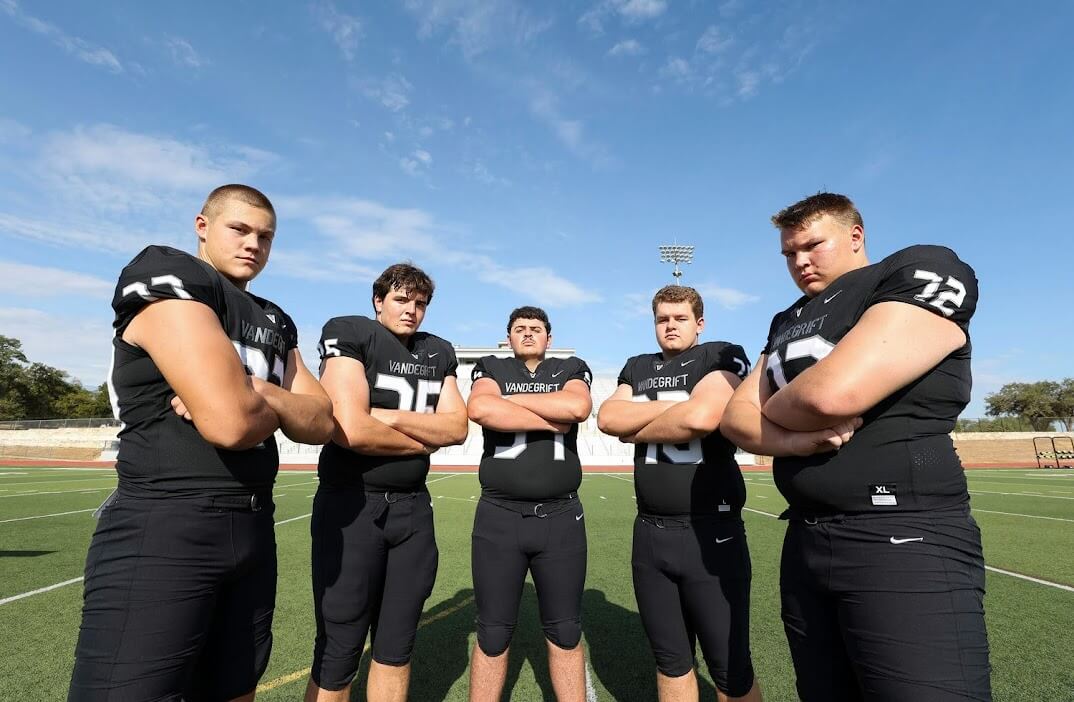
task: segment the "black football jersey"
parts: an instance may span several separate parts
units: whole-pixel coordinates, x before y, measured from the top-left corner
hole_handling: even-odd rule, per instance
[[[717,431],[683,444],[659,444],[637,443],[635,447],[635,488],[639,513],[664,516],[680,516],[692,514],[739,514],[746,497],[743,479],[734,457],[735,447]],[[686,401],[699,381],[711,372],[729,371],[743,378],[749,373],[749,362],[743,347],[725,342],[708,342],[691,347],[667,361],[660,353],[639,355],[629,359],[619,375],[618,384],[630,385],[634,402],[657,401]]]
[[[863,424],[847,445],[837,451],[805,457],[776,457],[773,469],[775,482],[790,505],[791,514],[814,514],[913,511],[957,505],[968,501],[966,479],[949,435],[958,416],[970,400],[971,381],[969,323],[978,302],[978,283],[973,270],[948,248],[920,245],[903,249],[874,264],[845,273],[814,298],[803,297],[773,319],[764,353],[768,356],[767,381],[773,393],[828,354],[873,304],[894,301],[915,305],[954,322],[967,333],[967,343],[921,377],[880,402],[863,414]]]
[[[175,394],[150,356],[121,338],[128,325],[143,308],[159,299],[193,300],[212,308],[249,374],[280,386],[284,379],[289,351],[297,346],[297,330],[291,318],[272,302],[241,290],[205,262],[182,251],[162,246],[149,246],[139,254],[122,270],[112,304],[115,312],[112,367],[109,380],[114,412],[124,425],[119,434],[118,470],[120,485],[128,489],[189,495],[234,494],[271,488],[280,463],[274,436],[255,448],[239,451],[217,449],[201,437],[194,425],[176,414],[169,403]]]
[[[493,497],[512,499],[537,500],[559,497],[577,491],[581,481],[581,467],[577,451],[578,428],[576,423],[565,435],[548,431],[504,432],[483,428],[484,448],[479,470],[479,477],[483,494]],[[592,375],[586,363],[578,358],[545,358],[532,373],[520,359],[486,356],[477,361],[472,372],[472,379],[490,378],[498,383],[502,395],[560,392],[569,380],[581,380],[591,387]]]
[[[360,361],[364,366],[369,389],[370,408],[435,413],[445,376],[456,376],[457,362],[454,350],[449,342],[432,334],[417,331],[405,345],[378,321],[362,316],[347,316],[330,319],[323,327],[319,348],[322,360],[335,356],[342,356]],[[321,451],[318,472],[323,485],[358,486],[377,491],[416,491],[421,489],[429,470],[429,455],[397,456],[373,456],[361,454],[329,441]]]

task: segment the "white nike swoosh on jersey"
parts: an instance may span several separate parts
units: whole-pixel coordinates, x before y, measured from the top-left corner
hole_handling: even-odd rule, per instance
[[[584,516],[584,513],[576,516],[575,519],[577,521],[581,520]]]
[[[552,374],[551,377],[554,378],[561,374],[562,374],[563,371],[562,370],[558,372]]]
[[[893,536],[890,539],[890,543],[896,545],[902,544],[910,542],[921,542],[924,540],[923,537],[908,538],[897,538]]]
[[[728,537],[723,539],[717,538],[715,540],[716,543],[719,544],[725,543],[732,540],[735,537],[731,536],[733,537]]]
[[[433,358],[437,356],[439,352],[435,353],[432,353],[428,354],[428,358]]]
[[[841,294],[842,290],[840,290],[835,293],[829,297],[824,298],[824,304],[828,303],[840,294]]]
[[[687,361],[682,361],[680,365],[683,367],[693,362],[698,359],[691,359]]]

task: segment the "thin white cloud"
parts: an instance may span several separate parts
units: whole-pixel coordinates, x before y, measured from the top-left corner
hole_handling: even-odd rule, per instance
[[[717,285],[713,283],[702,283],[694,286],[706,301],[711,302],[715,301],[723,309],[733,310],[745,305],[760,301],[759,297],[750,293]]]
[[[675,81],[680,82],[688,81],[693,76],[693,70],[690,63],[681,57],[673,56],[668,58],[664,65],[660,70],[660,74]]]
[[[355,276],[360,271],[369,271],[368,261],[388,262],[410,257],[420,263],[427,261],[468,272],[479,280],[520,293],[552,308],[602,300],[599,294],[560,275],[550,267],[538,265],[514,266],[498,261],[486,253],[479,253],[457,245],[444,247],[444,237],[457,234],[437,223],[431,215],[421,210],[392,208],[370,200],[350,198],[292,197],[278,200],[279,209],[290,217],[306,219],[316,231],[328,240],[321,257],[330,263],[319,279],[341,280],[341,266],[353,265]],[[285,253],[285,264],[275,272],[314,279],[310,268],[318,263]]]
[[[196,68],[201,68],[209,65],[209,61],[200,55],[189,42],[184,39],[177,37],[168,37],[165,41],[165,46],[168,50],[174,63],[182,67]]]
[[[418,22],[418,36],[422,39],[428,39],[439,34],[446,34],[450,43],[458,46],[464,56],[471,59],[498,46],[524,46],[529,44],[553,25],[552,19],[535,15],[532,7],[516,0],[406,0],[404,7]]]
[[[636,40],[632,39],[628,39],[617,43],[607,52],[609,56],[613,57],[632,56],[642,55],[646,52],[645,48]]]
[[[65,193],[67,197],[103,211],[126,211],[159,207],[173,194],[178,192],[201,193],[223,183],[240,181],[276,161],[276,156],[266,151],[243,146],[210,147],[169,138],[127,131],[111,125],[99,124],[50,135],[45,140],[37,168],[56,191]]]
[[[705,31],[698,40],[696,44],[696,51],[709,54],[718,54],[723,52],[730,48],[734,42],[733,37],[716,25],[711,25]]]
[[[375,268],[335,258],[319,256],[311,253],[286,249],[273,248],[270,259],[270,264],[266,269],[266,274],[273,276],[277,275],[319,282],[372,282],[381,272]]]
[[[530,108],[535,117],[550,127],[560,142],[564,144],[572,154],[589,162],[594,168],[601,169],[609,168],[615,164],[615,159],[610,156],[603,145],[588,138],[585,132],[585,125],[581,120],[569,118],[561,114],[558,97],[549,90],[539,87],[534,89],[530,103]]]
[[[363,34],[362,21],[358,18],[339,11],[333,2],[322,2],[315,7],[316,14],[323,30],[329,33],[335,43],[347,61],[354,61]]]
[[[0,118],[0,144],[12,143],[13,144],[18,144],[23,142],[31,136],[32,130],[28,127],[14,120],[4,118]]]
[[[22,342],[23,350],[30,360],[65,370],[88,387],[95,388],[106,380],[110,360],[112,332],[108,319],[92,319],[54,314],[31,308],[0,307],[0,334],[18,339]]]
[[[58,26],[40,19],[23,11],[15,0],[1,0],[0,10],[31,31],[45,37],[78,60],[88,64],[102,67],[114,73],[124,73],[124,66],[112,51],[83,39],[69,34]]]
[[[414,88],[406,78],[398,74],[391,74],[380,80],[364,87],[363,91],[366,97],[379,103],[387,109],[393,112],[399,112],[408,106],[410,102],[410,95]]]
[[[108,281],[97,277],[63,269],[30,265],[0,259],[0,292],[26,297],[78,296],[99,299],[110,299],[114,285]]]
[[[0,212],[0,234],[63,248],[77,248],[131,256],[150,242],[180,246],[185,243],[175,234],[150,233],[125,227],[119,222],[113,223],[98,220],[91,223],[63,218],[52,221]]]
[[[667,0],[601,0],[581,16],[578,22],[597,35],[604,33],[604,24],[609,18],[617,17],[630,24],[635,24],[654,19],[664,14],[667,9]]]

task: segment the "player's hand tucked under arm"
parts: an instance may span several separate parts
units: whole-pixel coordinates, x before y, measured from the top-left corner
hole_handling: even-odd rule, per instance
[[[720,432],[739,448],[757,454],[777,457],[797,455],[808,455],[836,450],[851,439],[854,430],[861,426],[861,417],[855,417],[848,420],[849,424],[834,422],[832,427],[812,432],[797,432],[791,431],[767,419],[761,410],[764,401],[768,399],[766,372],[766,356],[762,354],[750,375],[742,381],[727,404],[720,422]]]
[[[364,366],[360,361],[347,357],[329,357],[322,362],[321,383],[332,402],[335,428],[332,440],[339,445],[365,455],[378,456],[400,456],[427,453],[426,447],[421,443],[373,418],[370,414],[369,388]]]
[[[549,431],[564,433],[568,428],[563,422],[551,422],[532,411],[501,396],[498,384],[492,378],[480,378],[473,383],[467,407],[468,418],[485,428],[504,432]]]
[[[201,436],[212,445],[231,450],[240,450],[254,447],[269,437],[279,425],[278,417],[262,397],[254,391],[240,360],[214,312],[207,305],[187,300],[162,300],[146,306],[130,323],[121,338],[126,342],[142,349],[152,358],[171,388],[175,391],[183,410],[182,416],[188,415]]]
[[[633,401],[631,385],[621,383],[610,397],[602,403],[598,413],[598,427],[603,433],[618,437],[623,443],[633,443],[635,434],[665,411],[677,403],[669,401]]]
[[[822,429],[843,420],[861,415],[898,390],[922,376],[966,343],[966,335],[957,324],[927,310],[902,302],[890,301],[875,304],[866,311],[857,323],[838,343],[827,357],[819,361],[771,396],[762,406],[764,416],[787,429],[806,431]]]
[[[588,418],[592,410],[592,400],[588,384],[581,380],[571,379],[565,384],[562,390],[548,393],[526,393],[507,396],[505,399],[527,409],[548,421],[560,423],[579,423]]]
[[[718,428],[728,401],[741,382],[740,378],[732,372],[717,370],[707,374],[695,386],[688,400],[676,403],[637,432],[635,436],[636,441],[650,443],[684,443],[710,434]]]
[[[433,449],[463,443],[468,433],[466,406],[459,391],[456,378],[452,376],[446,376],[443,380],[441,390],[434,413],[396,410],[372,409],[371,415],[388,426]]]
[[[269,404],[279,417],[281,430],[290,440],[307,444],[322,444],[331,440],[335,427],[332,417],[332,403],[324,389],[313,376],[305,365],[297,348],[289,350],[283,388],[256,378],[252,378],[254,388]]]

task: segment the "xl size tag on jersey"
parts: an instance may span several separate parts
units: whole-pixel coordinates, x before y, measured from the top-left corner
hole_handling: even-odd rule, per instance
[[[897,506],[897,493],[896,484],[875,484],[869,486],[871,501],[873,506]]]

